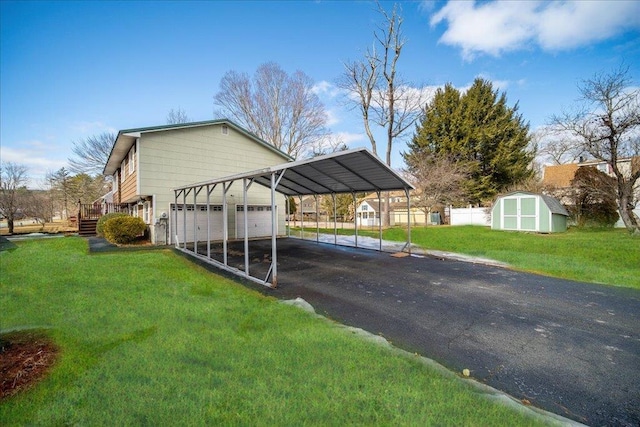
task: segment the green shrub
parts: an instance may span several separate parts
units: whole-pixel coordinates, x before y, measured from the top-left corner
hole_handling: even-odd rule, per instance
[[[108,241],[113,243],[122,244],[133,242],[138,237],[143,235],[146,229],[146,225],[141,218],[128,216],[122,216],[108,219],[104,225],[104,235]]]
[[[125,213],[119,212],[115,212],[113,213],[109,213],[101,217],[100,218],[97,223],[96,228],[96,232],[98,236],[104,236],[104,224],[109,220],[113,218],[127,216],[129,216]]]

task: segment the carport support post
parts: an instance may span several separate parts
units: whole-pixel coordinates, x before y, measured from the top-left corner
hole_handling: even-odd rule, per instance
[[[210,197],[216,186],[216,184],[215,183],[211,189],[209,184],[208,186],[207,184],[207,201],[206,199],[207,207],[207,258],[211,258],[211,239],[210,234],[211,230],[210,217]]]
[[[290,210],[290,203],[289,196],[285,196],[285,202],[286,216],[287,236],[291,238],[291,231]]]
[[[378,200],[378,208],[377,212],[379,216],[380,216],[378,220],[379,226],[379,250],[382,251],[382,223],[381,218],[382,220],[381,203],[381,193],[380,191],[376,191],[377,196]],[[375,215],[374,217],[374,223],[375,221]]]
[[[195,187],[193,188],[194,194],[194,206],[193,204],[194,210],[193,220],[194,232],[194,246],[193,250],[195,254],[198,254],[197,245],[197,234],[198,230],[197,223],[197,210],[198,212],[197,203],[197,197],[202,189],[204,187],[199,187],[199,188],[196,192],[196,188]]]
[[[410,196],[410,192],[408,188],[405,188],[405,194],[407,198],[407,243],[408,253],[411,254],[411,223],[410,225],[411,214],[410,210],[411,206]]]
[[[336,194],[332,193],[333,208],[334,226],[334,245],[337,245],[337,217],[336,198]]]
[[[229,184],[223,183],[223,262],[226,267],[228,264],[228,253],[227,255],[228,247],[227,249],[228,243],[228,214],[227,193],[231,186],[233,182],[227,183]]]
[[[303,239],[304,239],[303,232],[304,225],[303,227],[304,221],[303,210],[302,195],[299,195],[300,207],[300,214],[301,220],[300,228],[301,226],[300,234],[300,238]]]
[[[207,224],[207,258],[210,258],[210,234],[211,230],[210,217],[210,193],[211,195],[210,185],[206,185],[206,202]]]
[[[275,173],[271,173],[271,202],[272,236],[272,257],[271,261],[272,267],[272,279],[271,281],[273,289],[277,287],[277,222],[278,218],[276,210],[276,196],[275,189],[277,185],[275,177]]]
[[[355,246],[357,249],[358,245],[358,230],[357,211],[356,198],[355,191],[352,195],[354,208],[354,221],[355,241]]]
[[[319,211],[318,200],[318,196],[316,193],[314,196],[314,199],[316,207],[316,243],[319,243]]]
[[[243,197],[244,219],[244,252],[245,270],[245,274],[249,277],[249,255],[248,232],[248,215],[247,209],[248,211],[247,193],[248,187],[247,182],[247,178],[243,178]]]
[[[178,211],[177,207],[178,201],[178,195],[179,191],[175,190],[174,191],[174,209],[175,215],[172,214],[173,218],[172,219],[173,226],[171,231],[175,230],[175,238],[174,245],[179,248],[179,244],[177,230],[177,219]]]
[[[186,211],[187,213],[186,202],[187,190],[185,189],[183,193],[183,231],[184,249],[187,250],[187,246],[186,242],[187,238],[187,227],[186,222],[187,218]]]

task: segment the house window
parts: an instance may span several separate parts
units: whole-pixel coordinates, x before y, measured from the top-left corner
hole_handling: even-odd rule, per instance
[[[124,158],[121,164],[121,168],[120,168],[122,176],[122,181],[124,182],[126,178],[126,161]]]
[[[129,166],[129,173],[132,174],[135,170],[135,162],[136,164],[135,158],[136,150],[136,146],[134,145],[129,152],[129,156],[128,160]]]
[[[113,176],[113,192],[114,194],[118,192],[119,176],[118,171],[116,171]]]
[[[221,127],[221,133],[224,135],[228,135],[228,126],[225,124],[224,123]]]
[[[368,209],[368,205],[364,204],[363,204],[361,208],[362,211],[367,211]]]
[[[149,201],[145,201],[143,207],[143,219],[146,224],[149,224],[150,222],[150,217],[151,205]]]

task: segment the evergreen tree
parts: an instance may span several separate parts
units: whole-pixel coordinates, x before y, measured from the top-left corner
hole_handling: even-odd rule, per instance
[[[435,154],[450,161],[463,162],[470,175],[464,184],[470,203],[481,203],[492,199],[503,190],[529,178],[533,172],[529,167],[534,155],[527,149],[530,139],[528,133],[529,127],[518,113],[518,106],[508,107],[505,94],[494,91],[491,82],[478,78],[464,95],[448,83],[443,90],[438,90],[431,103],[427,105],[425,117],[417,129],[404,160],[409,162],[414,152],[425,152]]]
[[[455,152],[457,143],[461,138],[460,130],[461,128],[460,100],[461,96],[460,92],[450,84],[446,84],[444,89],[438,89],[431,103],[427,105],[424,118],[421,124],[417,125],[417,130],[409,146],[411,151],[425,151],[431,154],[447,152]]]

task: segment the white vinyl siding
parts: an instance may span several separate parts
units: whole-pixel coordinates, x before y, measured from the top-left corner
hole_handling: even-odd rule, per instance
[[[233,175],[284,163],[287,159],[237,131],[232,126],[227,126],[227,135],[222,134],[221,125],[193,128],[169,130],[158,132],[143,133],[139,140],[137,150],[137,173],[139,184],[138,194],[155,195],[156,212],[152,214],[157,217],[163,211],[170,211],[170,205],[176,203],[173,189],[185,185],[226,176]],[[235,205],[243,203],[242,181],[236,181],[227,193],[227,201],[229,208],[229,238],[235,236]],[[271,205],[270,190],[255,183],[248,189],[248,202],[252,205]],[[211,190],[210,201],[212,205],[222,205],[222,185]],[[205,204],[207,197],[205,188],[197,197],[197,204]],[[285,229],[283,208],[279,212],[279,230]],[[284,206],[284,196],[277,194],[276,204]],[[186,203],[194,205],[193,192],[186,196]],[[173,241],[176,227],[171,224],[171,240]],[[184,202],[181,195],[177,200],[178,206]],[[151,224],[156,219],[152,217]]]

